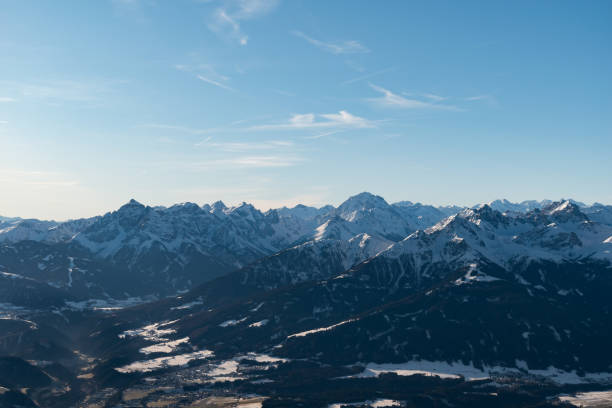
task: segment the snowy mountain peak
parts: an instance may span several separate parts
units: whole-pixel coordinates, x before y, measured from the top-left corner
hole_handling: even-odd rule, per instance
[[[308,206],[301,204],[299,204],[292,208],[283,207],[276,210],[280,216],[285,217],[295,217],[299,219],[306,220],[311,220],[317,217],[317,216],[326,214],[335,209],[331,206],[328,206],[318,209],[314,207]]]
[[[338,216],[350,222],[356,221],[366,213],[372,212],[374,210],[385,209],[391,209],[391,206],[381,197],[367,192],[363,192],[349,198],[338,207],[336,212]]]
[[[532,200],[523,201],[519,203],[512,202],[506,199],[498,199],[488,203],[489,206],[495,210],[499,211],[503,213],[508,212],[520,212],[525,213],[532,210],[544,207],[552,202],[549,200],[544,200],[540,201]]]
[[[203,210],[200,206],[194,203],[190,202],[183,202],[185,203],[181,203],[173,205],[168,209],[173,212],[177,212],[184,211],[193,213],[196,212]]]
[[[348,212],[356,210],[363,210],[375,208],[386,208],[390,206],[382,197],[372,194],[368,192],[363,192],[361,193],[350,197],[337,208],[341,213]]]
[[[228,209],[226,205],[221,200],[217,200],[219,201],[214,202],[211,207],[211,212],[218,215],[222,214]]]
[[[477,208],[473,210],[467,210],[463,213],[470,217],[472,217],[477,219],[486,221],[496,226],[500,224],[505,222],[506,218],[501,212],[494,209],[487,204],[483,204]]]
[[[542,209],[542,213],[543,213],[549,216],[553,219],[558,222],[581,221],[587,221],[588,217],[582,212],[580,208],[576,203],[571,200],[563,200],[558,202],[554,202],[547,206]]]

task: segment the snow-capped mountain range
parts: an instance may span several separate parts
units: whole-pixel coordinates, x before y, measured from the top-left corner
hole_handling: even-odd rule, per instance
[[[418,262],[456,261],[480,256],[502,265],[524,258],[560,260],[587,257],[609,258],[610,226],[612,222],[612,207],[599,204],[589,206],[570,200],[553,203],[549,201],[513,203],[501,199],[469,209],[455,206],[437,207],[406,201],[390,204],[381,197],[368,193],[362,193],[349,198],[336,208],[332,206],[317,208],[301,205],[262,212],[246,202],[231,208],[219,201],[201,206],[191,203],[178,204],[170,207],[149,207],[132,200],[117,210],[98,217],[61,222],[5,218],[0,220],[0,266],[10,272],[88,296],[88,292],[120,297],[128,295],[168,295],[247,266],[253,270],[261,270],[262,266],[275,262],[278,269],[262,285],[267,287],[311,279],[347,269],[377,255],[390,256],[421,251]],[[118,274],[131,277],[137,287],[114,288],[105,282]]]

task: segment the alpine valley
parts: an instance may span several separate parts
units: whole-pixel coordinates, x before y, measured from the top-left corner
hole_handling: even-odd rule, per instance
[[[510,202],[502,199],[468,208],[456,206],[438,207],[405,201],[390,204],[376,194],[360,193],[338,206],[281,208],[262,212],[247,203],[229,208],[219,201],[210,205],[187,203],[166,207],[148,207],[133,200],[104,216],[60,222],[0,217],[0,407],[388,407],[510,407],[609,406],[612,386],[612,206],[567,200]]]

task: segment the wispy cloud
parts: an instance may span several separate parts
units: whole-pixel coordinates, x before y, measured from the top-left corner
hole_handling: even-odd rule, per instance
[[[388,68],[369,73],[349,80],[342,82],[341,85],[346,85],[358,82],[377,76],[394,70],[396,68],[392,67]]]
[[[228,152],[236,152],[255,151],[266,150],[266,151],[291,148],[295,145],[292,141],[276,140],[257,142],[211,142],[212,138],[207,138],[207,139],[196,144],[198,146],[208,147]]]
[[[343,41],[339,42],[325,42],[311,37],[300,31],[292,31],[291,33],[296,36],[305,40],[309,43],[327,52],[334,54],[344,54],[367,53],[371,51],[359,42],[354,40]]]
[[[461,109],[455,106],[451,105],[436,103],[437,101],[432,102],[428,101],[411,98],[409,98],[396,94],[389,90],[376,85],[370,84],[370,87],[376,91],[382,94],[382,96],[374,98],[369,98],[369,101],[378,105],[391,108],[412,109],[432,109],[447,110],[460,111]],[[427,99],[432,99],[433,94]]]
[[[215,9],[208,24],[208,28],[217,34],[225,36],[237,42],[241,45],[247,45],[249,39],[248,35],[243,32],[241,25],[242,21],[248,20],[260,17],[267,14],[276,8],[279,0],[234,0],[232,1],[225,1],[224,5]]]
[[[494,107],[498,107],[499,106],[499,102],[498,101],[495,97],[491,95],[484,94],[482,95],[477,95],[464,98],[465,101],[472,102],[484,102],[490,106]]]
[[[261,142],[212,142],[214,135],[224,133],[229,133],[233,134],[275,130],[318,130],[323,133],[311,137],[314,139],[342,131],[352,129],[375,128],[382,121],[373,121],[350,113],[344,110],[334,113],[315,114],[315,113],[294,114],[285,121],[247,126],[238,126],[243,124],[245,120],[235,121],[228,125],[210,128],[198,128],[186,126],[152,123],[139,125],[135,127],[165,130],[197,136],[207,135],[208,137],[195,144],[199,146],[222,147],[228,150],[253,150],[260,146],[264,148],[272,148],[289,147],[293,143],[289,141],[276,140]]]
[[[227,167],[234,169],[241,168],[269,168],[288,167],[296,165],[304,161],[303,158],[297,156],[279,155],[248,155],[246,156],[241,156],[209,160],[193,163],[189,163],[187,167],[194,171],[207,170],[212,168]]]
[[[424,97],[431,100],[436,102],[440,102],[448,99],[448,97],[445,97],[434,94],[429,93],[427,94],[423,94],[423,98]]]
[[[9,97],[0,97],[0,103],[4,103],[15,102],[16,100],[16,99]]]
[[[321,114],[308,113],[304,114],[295,114],[287,121],[283,123],[279,123],[253,126],[247,129],[254,130],[279,130],[302,129],[325,128],[371,128],[375,127],[375,123],[367,119],[353,115],[346,111],[342,110],[337,113]]]
[[[215,86],[232,92],[236,92],[236,90],[235,89],[221,83],[212,79],[205,77],[202,75],[197,75],[196,77],[200,80]]]
[[[331,130],[333,131],[329,131],[316,134],[311,136],[307,136],[306,139],[318,139],[336,134],[339,133],[347,131],[345,130]]]
[[[0,124],[8,124],[8,121],[4,120],[0,120]]]
[[[474,96],[466,97],[465,100],[468,101],[475,101],[488,99],[490,97],[487,95],[476,95],[478,96]]]
[[[156,129],[168,130],[195,135],[200,135],[208,133],[216,130],[212,128],[210,129],[199,129],[190,127],[175,125],[158,124],[152,123],[150,124],[139,125],[135,127],[138,127]]]
[[[202,81],[225,90],[233,92],[237,90],[225,83],[231,79],[228,77],[218,73],[216,69],[210,64],[189,65],[181,64],[177,64],[173,67],[179,71],[188,72],[194,75],[198,79]]]

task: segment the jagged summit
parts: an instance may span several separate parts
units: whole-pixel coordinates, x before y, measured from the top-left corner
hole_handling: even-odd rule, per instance
[[[503,213],[493,208],[487,204],[483,204],[473,210],[469,209],[465,210],[459,214],[478,220],[483,220],[488,222],[496,226],[500,224],[506,222],[507,218]]]
[[[125,204],[121,207],[136,206],[141,207],[144,205],[142,204],[133,198],[129,200],[128,203]]]
[[[218,200],[211,205],[211,212],[214,214],[222,214],[229,208],[220,200]]]
[[[570,200],[563,200],[561,201],[552,203],[542,209],[542,213],[549,216],[558,222],[567,222],[571,220],[576,221],[587,221],[588,217],[582,212],[580,207],[574,202]]]
[[[386,208],[390,206],[381,196],[375,195],[368,192],[363,192],[356,195],[350,197],[345,201],[337,208],[340,213],[347,213],[355,211],[365,210],[377,208]]]

